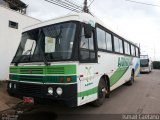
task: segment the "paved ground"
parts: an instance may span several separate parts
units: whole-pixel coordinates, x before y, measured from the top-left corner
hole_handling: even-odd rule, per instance
[[[41,115],[41,119],[45,116],[50,116],[48,117],[53,118],[58,114],[160,114],[160,71],[156,70],[149,74],[142,74],[135,82],[133,86],[128,86],[124,85],[120,87],[112,92],[110,98],[105,101],[104,105],[98,108],[94,107],[93,106],[89,104],[76,108],[68,108],[64,106],[57,104],[55,104],[51,106],[38,105],[33,107],[33,111],[32,109],[31,112],[27,113],[27,116],[33,117],[34,115],[39,116]],[[11,103],[15,104],[20,101],[18,100],[8,96],[6,96],[6,92],[0,88],[0,91],[4,92],[3,93],[3,94],[0,92],[0,101],[6,104],[10,107],[13,104]],[[26,118],[29,119],[31,118]]]
[[[0,83],[0,111],[2,111],[10,108],[19,102],[20,102],[20,100],[16,98],[11,97],[7,94],[6,87],[6,83],[4,82],[5,83]]]

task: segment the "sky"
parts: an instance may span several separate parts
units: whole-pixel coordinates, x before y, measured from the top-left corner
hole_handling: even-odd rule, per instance
[[[95,0],[89,8],[92,13],[115,31],[116,31],[129,40],[135,43],[140,44],[142,54],[148,54],[152,59],[153,60],[160,60],[160,4],[160,0],[135,0],[133,1],[148,3],[148,4],[159,5],[159,6],[154,6],[144,5],[132,2],[130,2],[126,0]],[[43,21],[52,19],[71,13],[71,11],[65,9],[47,2],[44,0],[23,0],[21,1],[25,2],[28,6],[27,14],[32,17],[39,19]],[[83,4],[83,0],[72,0],[81,5]],[[91,1],[93,0],[88,0]]]

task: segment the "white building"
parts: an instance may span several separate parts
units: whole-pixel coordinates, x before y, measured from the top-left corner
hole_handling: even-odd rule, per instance
[[[20,37],[21,35],[22,29],[28,26],[39,23],[41,21],[36,19],[20,13],[20,12],[15,11],[6,7],[0,5],[0,80],[6,80],[8,79],[9,69],[10,62],[11,62],[14,56],[20,41]]]

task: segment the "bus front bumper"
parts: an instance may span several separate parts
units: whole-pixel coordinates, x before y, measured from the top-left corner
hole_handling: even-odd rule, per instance
[[[146,72],[150,72],[149,68],[147,67],[142,67],[141,69],[140,67],[140,72],[143,72],[141,73]]]
[[[25,97],[30,97],[34,98],[35,102],[38,101],[43,101],[45,103],[56,102],[56,101],[65,103],[66,105],[70,107],[74,107],[77,106],[77,84],[44,84],[27,83],[21,82],[9,81],[8,84],[7,89],[9,94],[13,96],[22,98]],[[58,92],[62,94],[60,95],[58,95]],[[63,91],[59,91],[59,89],[61,90]]]

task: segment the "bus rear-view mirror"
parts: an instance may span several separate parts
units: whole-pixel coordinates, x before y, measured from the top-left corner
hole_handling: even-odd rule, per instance
[[[84,28],[85,38],[91,38],[92,36],[92,26],[89,24],[85,24]]]

